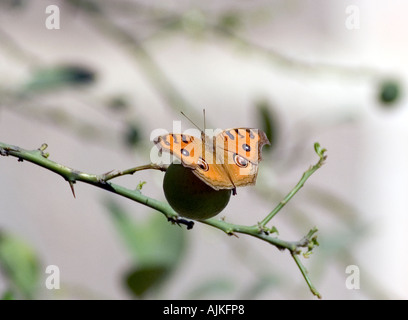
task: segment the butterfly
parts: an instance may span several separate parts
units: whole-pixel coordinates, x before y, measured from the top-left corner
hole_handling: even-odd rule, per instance
[[[154,141],[160,152],[168,152],[179,160],[183,166],[191,169],[195,175],[205,183],[216,190],[225,189],[231,189],[235,196],[237,187],[251,185],[255,185],[258,172],[258,166],[259,162],[262,158],[261,154],[263,145],[270,143],[265,133],[261,130],[249,128],[230,128],[222,131],[215,135],[210,136],[201,131],[201,138],[196,137],[191,135],[171,133],[157,137]]]

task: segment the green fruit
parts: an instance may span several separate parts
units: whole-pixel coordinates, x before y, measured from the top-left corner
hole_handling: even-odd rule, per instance
[[[165,197],[172,208],[181,216],[192,219],[198,220],[202,220],[210,218],[221,212],[227,205],[231,196],[231,190],[227,189],[215,190],[195,176],[191,169],[187,168],[180,164],[171,164],[168,168],[164,177],[163,186]]]

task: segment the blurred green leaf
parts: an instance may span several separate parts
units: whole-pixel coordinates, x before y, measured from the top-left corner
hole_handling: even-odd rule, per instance
[[[282,280],[280,276],[270,273],[272,274],[268,274],[260,275],[255,279],[254,280],[245,291],[243,294],[243,299],[255,299],[255,298],[263,293],[268,290],[278,288],[282,284]]]
[[[156,214],[152,214],[147,221],[137,222],[129,217],[131,216],[113,200],[107,201],[107,207],[112,217],[115,226],[134,259],[136,267],[126,276],[126,282],[132,292],[138,296],[142,295],[151,286],[155,286],[161,283],[180,262],[186,245],[185,234],[186,230],[170,224],[163,216]]]
[[[53,67],[39,69],[34,72],[31,78],[28,82],[24,87],[25,90],[32,91],[44,90],[57,89],[67,86],[74,85],[86,85],[94,82],[96,77],[95,72],[86,67],[71,65],[61,65]]]
[[[256,103],[256,108],[258,115],[260,125],[259,128],[264,131],[270,142],[270,145],[265,145],[263,148],[266,152],[271,151],[274,147],[277,141],[277,136],[278,132],[277,127],[277,121],[275,116],[272,111],[272,108],[269,103],[265,100],[261,100]]]
[[[235,284],[233,280],[226,277],[221,277],[208,279],[202,282],[198,285],[191,291],[187,294],[187,299],[204,299],[209,297],[213,297],[217,294],[223,294],[232,292],[235,288]]]
[[[207,22],[207,18],[203,12],[199,10],[195,9],[191,9],[191,10],[186,11],[182,17],[182,26],[185,31],[194,36],[200,36],[204,33],[206,26]]]
[[[150,289],[161,283],[165,277],[169,269],[165,266],[157,265],[152,266],[146,266],[136,267],[127,274],[125,276],[126,283],[131,292],[138,297],[143,297],[144,294]]]
[[[122,237],[130,252],[138,263],[148,265],[153,264],[163,264],[172,265],[176,263],[181,257],[185,247],[185,230],[171,225],[165,218],[160,215],[154,214],[146,221],[136,223],[116,202],[111,200],[107,204],[108,209],[111,214],[114,223],[119,233]]]
[[[32,298],[37,287],[39,279],[39,263],[35,254],[31,247],[30,247],[19,238],[0,232],[0,264],[9,281],[13,284],[22,296],[26,298]]]
[[[3,0],[3,3],[6,5],[11,7],[12,9],[17,8],[23,7],[27,2],[26,0]]]
[[[230,11],[228,11],[221,16],[219,20],[219,23],[221,27],[233,30],[237,29],[241,24],[241,18],[238,12]]]
[[[14,295],[12,291],[10,290],[8,290],[4,292],[1,297],[0,300],[14,300]]]
[[[117,112],[123,112],[129,109],[129,103],[126,97],[121,95],[116,95],[112,97],[111,97],[107,103],[108,106],[112,111]]]
[[[379,96],[378,98],[381,103],[385,105],[390,105],[396,102],[398,99],[400,95],[400,87],[398,82],[394,80],[385,80],[387,81],[383,81],[380,85],[379,92]]]
[[[83,11],[83,12],[94,13],[100,12],[100,9],[99,4],[95,3],[97,2],[86,0],[67,0],[67,2],[73,6],[74,6]]]
[[[141,138],[139,127],[135,124],[131,123],[127,125],[126,130],[124,134],[124,138],[126,145],[130,147],[134,147],[140,142]]]

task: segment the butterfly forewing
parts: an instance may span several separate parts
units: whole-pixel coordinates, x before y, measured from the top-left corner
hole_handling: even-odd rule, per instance
[[[188,135],[180,134],[170,134],[166,135],[160,136],[154,141],[160,151],[164,151],[168,152],[173,155],[182,162],[183,165],[193,168],[197,166],[198,160],[201,156],[202,152],[202,140],[196,137]],[[170,160],[173,162],[174,158]]]
[[[223,149],[229,152],[240,156],[254,164],[258,164],[261,159],[261,152],[263,144],[270,144],[264,132],[260,130],[256,129],[244,128],[234,128],[232,129],[228,129],[219,134],[218,139],[217,146],[222,146]]]

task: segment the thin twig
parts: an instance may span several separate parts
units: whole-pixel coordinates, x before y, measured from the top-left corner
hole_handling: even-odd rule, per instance
[[[317,170],[322,166],[327,157],[325,154],[326,149],[322,149],[318,143],[315,143],[314,147],[316,152],[320,158],[316,164],[312,166],[305,172],[300,180],[297,184],[279,204],[259,223],[259,227],[263,230],[268,222],[285,206],[288,202],[303,186],[308,178]]]
[[[320,299],[323,297],[321,295],[314,286],[309,277],[307,273],[308,273],[306,269],[301,262],[297,253],[291,252],[291,254],[301,272],[310,289],[312,293]]]
[[[165,171],[167,170],[167,166],[163,165],[159,165],[151,163],[149,164],[135,167],[121,171],[117,170],[114,170],[106,173],[99,176],[99,180],[102,181],[107,181],[121,176],[128,175],[133,175],[135,172],[145,170],[152,169],[156,170]]]

